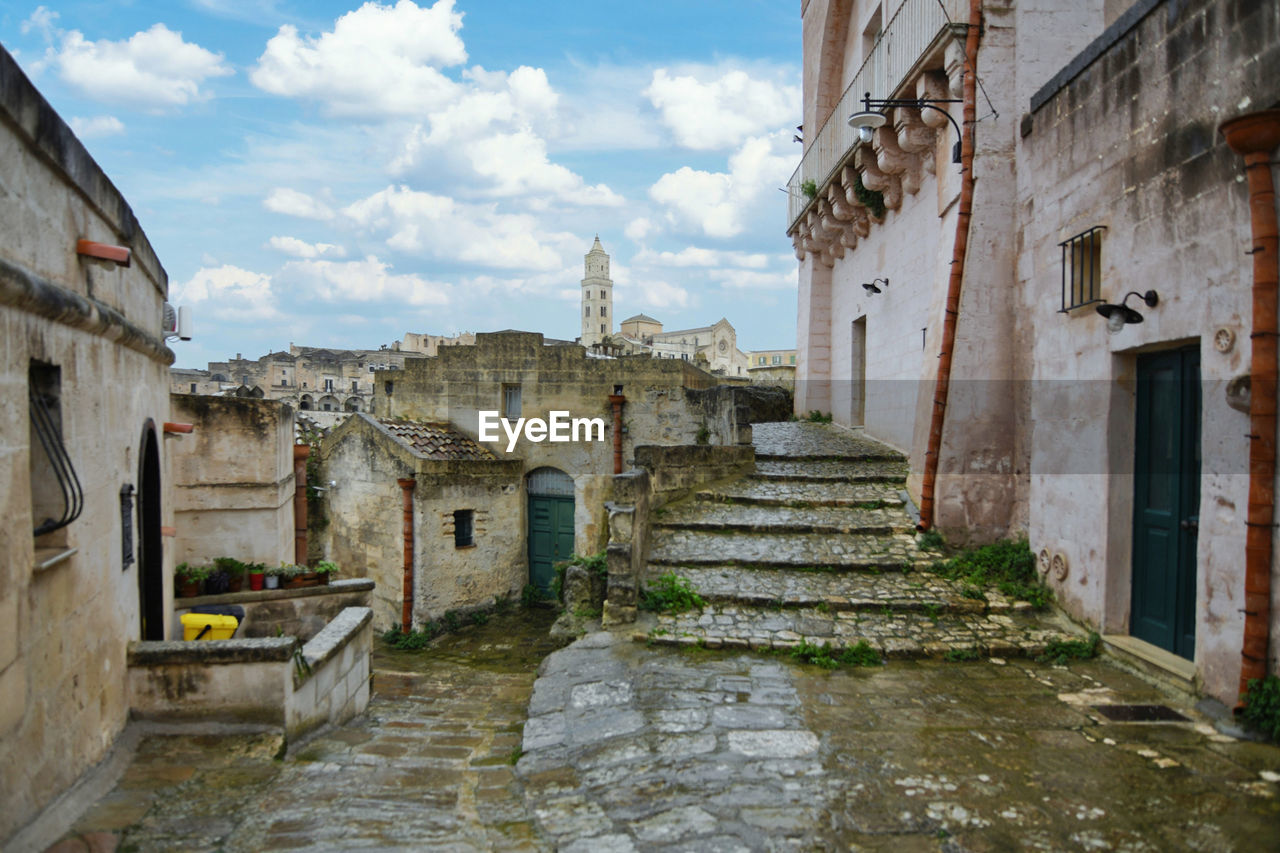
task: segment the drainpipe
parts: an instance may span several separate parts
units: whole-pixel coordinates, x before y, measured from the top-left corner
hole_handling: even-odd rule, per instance
[[[408,634],[412,629],[413,572],[414,558],[413,493],[416,482],[413,477],[403,479],[397,479],[397,483],[402,490],[403,508],[403,535],[404,551],[403,574],[402,631]]]
[[[617,384],[614,388],[614,394],[609,395],[608,399],[612,406],[613,416],[613,432],[614,474],[621,474],[623,470],[622,427],[622,408],[627,399],[622,394],[622,386]]]
[[[308,525],[307,500],[307,473],[306,468],[311,449],[309,445],[302,444],[293,446],[293,460],[295,480],[294,508],[295,514],[295,564],[305,565],[308,557],[307,529]]]
[[[1278,250],[1277,220],[1270,154],[1280,143],[1280,110],[1266,110],[1247,114],[1223,123],[1219,128],[1231,150],[1243,156],[1248,180],[1251,221],[1253,266],[1250,386],[1251,391],[1250,414],[1249,484],[1246,543],[1244,625],[1239,693],[1245,694],[1248,680],[1266,677],[1270,620],[1272,544],[1275,499],[1277,408],[1277,320]]]
[[[935,384],[934,403],[922,478],[919,530],[926,531],[934,526],[934,495],[949,386],[971,216],[974,184],[973,166],[976,113],[976,66],[982,17],[981,0],[970,0],[968,25],[966,38],[963,89],[963,133],[961,143],[961,167],[962,179],[941,346]]]

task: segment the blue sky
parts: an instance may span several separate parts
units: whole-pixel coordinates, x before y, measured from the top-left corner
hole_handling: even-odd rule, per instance
[[[239,352],[255,356],[297,344],[371,348],[413,331],[441,334],[520,327],[567,339],[577,336],[582,257],[597,232],[612,258],[616,318],[644,311],[676,329],[730,319],[745,350],[794,346],[796,266],[784,229],[785,185],[801,154],[791,135],[800,120],[800,19],[796,2],[693,0],[628,4],[427,0],[356,4],[279,0],[8,4],[0,12],[0,39],[129,200],[170,276],[171,301],[193,307],[197,338],[177,345],[178,366],[193,367]]]

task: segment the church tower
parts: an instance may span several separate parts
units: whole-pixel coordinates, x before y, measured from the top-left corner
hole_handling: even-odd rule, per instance
[[[612,281],[609,277],[609,255],[604,251],[597,234],[593,245],[584,258],[584,277],[581,282],[582,292],[581,303],[582,329],[581,344],[590,347],[612,334]]]

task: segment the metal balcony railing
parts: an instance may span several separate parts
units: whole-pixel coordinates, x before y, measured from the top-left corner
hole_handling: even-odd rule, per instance
[[[848,116],[860,109],[863,96],[868,92],[877,99],[897,96],[900,88],[915,78],[918,64],[953,32],[963,32],[961,21],[965,21],[964,0],[905,0],[897,8],[833,111],[807,147],[800,164],[788,183],[788,232],[812,201],[801,188],[805,180],[813,180],[821,196],[821,191],[857,141],[857,131],[847,125]]]

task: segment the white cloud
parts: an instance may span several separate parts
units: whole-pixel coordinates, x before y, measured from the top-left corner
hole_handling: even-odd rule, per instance
[[[796,290],[798,283],[798,271],[794,268],[788,271],[778,272],[770,272],[751,270],[718,269],[710,272],[710,277],[720,283],[723,287],[732,289],[771,290]]]
[[[123,133],[125,129],[124,124],[114,116],[105,115],[86,118],[80,117],[71,117],[68,122],[69,125],[78,138],[85,139],[98,138]]]
[[[771,137],[749,138],[738,151],[729,158],[729,173],[714,173],[683,167],[673,173],[664,174],[650,189],[649,194],[654,201],[666,206],[673,220],[697,226],[709,237],[724,238],[736,236],[744,230],[746,222],[756,214],[754,207],[759,198],[772,188],[783,185],[794,168],[794,156],[778,155],[785,134],[777,134]]]
[[[157,23],[147,30],[135,34],[126,41],[89,41],[76,29],[62,34],[61,47],[50,50],[48,61],[57,66],[63,79],[94,100],[145,108],[175,107],[206,99],[211,95],[200,88],[206,79],[232,74],[232,69],[223,64],[223,57],[193,43],[184,41],[180,32],[171,31],[163,24]]]
[[[547,234],[539,229],[537,220],[530,215],[498,213],[492,205],[470,205],[458,203],[447,197],[401,187],[389,187],[350,205],[343,211],[353,222],[370,232],[387,234],[386,245],[397,251],[494,267],[548,270],[562,267],[561,254],[547,243],[565,244],[578,238],[565,234]]]
[[[633,241],[640,242],[646,239],[650,234],[655,233],[658,229],[652,221],[645,217],[637,217],[629,222],[624,231],[625,236]]]
[[[256,86],[273,94],[319,101],[331,114],[374,117],[415,116],[440,108],[456,99],[459,85],[438,70],[465,62],[467,54],[458,32],[462,25],[462,14],[454,11],[454,0],[440,0],[426,9],[409,0],[400,0],[393,7],[370,2],[336,19],[333,30],[316,37],[300,36],[295,26],[285,24],[269,42],[249,77]]]
[[[309,243],[290,236],[274,236],[269,239],[267,246],[288,255],[299,258],[312,259],[325,256],[344,257],[346,253],[344,248],[335,244],[323,243]]]
[[[289,188],[274,188],[263,202],[263,206],[270,211],[300,218],[323,221],[332,220],[335,214],[328,206],[309,195]]]
[[[710,150],[732,148],[751,136],[773,131],[788,124],[801,113],[801,93],[797,87],[754,78],[741,70],[731,70],[706,83],[691,75],[672,76],[665,67],[655,70],[650,86],[644,92],[681,145],[695,150]]]
[[[716,250],[690,246],[678,252],[642,250],[634,256],[633,263],[670,267],[737,267],[759,269],[766,267],[769,261],[767,254]]]
[[[534,194],[549,194],[563,201],[589,206],[619,207],[625,201],[605,185],[586,186],[582,178],[563,166],[551,163],[547,157],[546,142],[525,129],[509,134],[498,134],[471,142],[466,151],[476,173],[493,181],[493,194],[503,196]]]
[[[651,280],[636,284],[630,295],[633,300],[648,308],[661,309],[686,308],[690,303],[690,294],[685,288],[662,281],[655,281]]]
[[[270,276],[229,265],[214,268],[201,268],[189,281],[175,285],[174,302],[193,307],[197,329],[203,317],[230,323],[245,322],[260,322],[281,319]]]
[[[52,42],[57,32],[56,23],[61,14],[50,10],[43,6],[38,6],[27,19],[23,21],[20,27],[20,32],[25,35],[33,31],[38,31],[46,42]]]
[[[362,260],[339,262],[324,260],[310,260],[290,261],[279,271],[277,278],[296,295],[304,295],[329,303],[354,302],[386,302],[398,305],[437,306],[449,304],[450,285],[439,282],[433,282],[411,274],[392,274],[390,265],[371,255]]]

